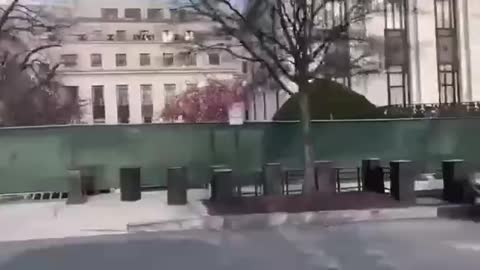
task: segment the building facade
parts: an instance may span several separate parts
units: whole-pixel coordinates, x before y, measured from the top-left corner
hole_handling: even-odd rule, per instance
[[[215,35],[210,22],[183,11],[171,1],[127,0],[123,1],[105,0],[82,0],[69,2],[74,23],[71,27],[65,30],[62,38],[64,43],[61,48],[49,51],[49,56],[53,62],[63,62],[58,75],[64,85],[74,93],[83,104],[82,123],[96,123],[109,124],[128,123],[133,124],[162,122],[161,113],[168,100],[189,88],[198,86],[209,79],[224,80],[233,79],[242,74],[242,62],[221,51],[192,51],[190,44],[200,39],[218,43],[223,37]]]
[[[367,97],[369,101],[378,106],[396,105],[401,106],[413,106],[417,104],[444,104],[474,102],[480,101],[480,77],[474,75],[480,72],[480,66],[476,60],[480,58],[480,37],[474,34],[476,27],[480,25],[480,1],[474,0],[373,0],[366,1],[371,12],[363,26],[367,37],[378,39],[377,55],[370,57],[369,62],[376,64],[379,72],[366,75],[358,75],[352,74],[339,78],[340,82],[347,84],[353,90]],[[267,91],[258,93],[252,98],[256,101],[250,105],[248,117],[252,120],[270,120],[284,100],[289,99],[282,94]],[[341,10],[340,4],[330,8]],[[350,48],[350,53],[355,49]]]

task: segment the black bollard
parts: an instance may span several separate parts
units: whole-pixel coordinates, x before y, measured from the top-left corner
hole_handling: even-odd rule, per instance
[[[320,191],[326,193],[336,193],[336,178],[335,169],[332,161],[315,161],[314,166],[315,164],[315,182],[317,191]]]
[[[416,171],[414,167],[412,162],[407,160],[395,160],[390,162],[390,171],[391,187],[390,191],[393,198],[397,200],[402,202],[415,203],[416,198],[415,193],[415,183]]]
[[[383,176],[383,170],[381,166],[379,158],[371,158],[362,161],[362,181],[363,191],[373,192],[380,193],[385,193],[384,181]]]
[[[80,170],[69,170],[68,173],[68,195],[67,204],[71,205],[76,204],[81,204],[85,203],[87,199],[82,181],[81,174]]]
[[[212,189],[211,200],[217,202],[222,202],[232,200],[234,192],[233,187],[233,178],[231,169],[224,168],[222,169],[215,169],[213,173],[212,182]]]
[[[443,200],[453,203],[460,203],[464,202],[464,198],[466,183],[468,180],[468,173],[465,165],[464,160],[458,159],[453,160],[446,160],[442,162],[442,169],[444,185],[443,194]]]
[[[216,191],[216,187],[213,181],[214,173],[214,171],[217,169],[221,169],[229,167],[226,165],[220,164],[216,164],[218,165],[213,165],[209,167],[209,180],[212,197],[213,198],[215,197]]]
[[[83,166],[79,168],[81,172],[82,183],[84,190],[87,195],[94,195],[98,193],[96,185],[96,183],[98,180],[98,175],[101,167],[99,166]]]
[[[121,201],[137,201],[141,199],[141,182],[140,184],[141,176],[141,169],[137,167],[133,168],[120,168],[120,181],[121,197]]]
[[[168,168],[167,175],[167,201],[168,205],[183,205],[187,204],[187,177],[186,168],[182,167],[172,167]]]
[[[280,163],[268,163],[264,165],[263,178],[264,195],[268,196],[271,195],[282,195],[283,173],[282,168]]]

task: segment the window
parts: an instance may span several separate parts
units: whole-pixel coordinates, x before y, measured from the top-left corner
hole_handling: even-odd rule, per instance
[[[65,67],[73,67],[77,65],[78,54],[64,54],[62,55],[61,56],[61,61]]]
[[[164,30],[162,34],[162,40],[165,42],[169,42],[173,41],[173,38],[174,36],[172,32],[168,30]]]
[[[186,90],[192,90],[197,88],[197,83],[186,83]]]
[[[140,30],[138,33],[133,35],[133,40],[154,41],[152,40],[155,40],[155,35],[150,33],[148,30]]]
[[[116,33],[116,40],[121,41],[125,41],[126,39],[126,37],[127,35],[125,30],[117,30]]]
[[[102,56],[103,55],[95,53],[97,54],[92,54],[90,55],[91,59],[91,67],[102,67]]]
[[[185,32],[185,38],[184,36],[185,41],[192,41],[194,38],[194,32],[190,30],[189,30]]]
[[[127,64],[127,59],[126,54],[116,54],[116,65],[117,67],[122,66],[126,66]]]
[[[184,64],[184,65],[189,66],[195,66],[197,65],[196,56],[198,56],[194,53],[186,52],[181,52],[179,56],[181,60]]]
[[[128,85],[118,85],[116,86],[117,94],[117,112],[118,122],[121,123],[129,123],[129,112]]]
[[[140,21],[141,19],[141,9],[137,8],[126,8],[125,11],[125,18],[130,19],[137,21]]]
[[[170,19],[172,19],[173,20],[178,18],[178,9],[174,8],[171,8],[170,11]]]
[[[147,19],[153,21],[158,21],[163,19],[164,18],[163,9],[148,9],[147,12]]]
[[[61,93],[60,96],[60,103],[64,105],[71,106],[77,103],[78,101],[78,86],[65,86],[64,89],[65,89],[64,93]]]
[[[114,20],[118,19],[118,9],[114,8],[102,8],[101,11],[101,15],[103,19],[110,20]]]
[[[212,65],[220,65],[220,57],[218,53],[210,53],[208,54],[209,60],[209,64]]]
[[[102,85],[96,85],[92,86],[92,101],[93,117],[94,123],[105,123],[105,114],[104,93],[104,86]]]
[[[175,96],[176,92],[176,85],[174,84],[164,84],[165,98],[165,104],[168,104],[172,102]]]
[[[164,53],[163,56],[163,65],[166,66],[172,66],[174,63],[174,54],[172,53]]]
[[[151,62],[150,58],[150,54],[146,53],[141,53],[140,56],[140,66],[150,66]]]
[[[180,9],[178,12],[178,20],[181,21],[186,21],[188,17],[187,11],[184,9]]]
[[[153,113],[153,108],[152,89],[152,85],[150,84],[143,84],[140,86],[142,98],[142,112],[143,122],[146,123],[152,123]]]

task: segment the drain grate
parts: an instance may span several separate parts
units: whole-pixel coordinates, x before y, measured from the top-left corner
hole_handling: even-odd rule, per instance
[[[68,193],[66,192],[38,192],[34,193],[30,193],[26,195],[24,199],[26,200],[43,201],[48,200],[52,200],[67,199],[68,197]]]

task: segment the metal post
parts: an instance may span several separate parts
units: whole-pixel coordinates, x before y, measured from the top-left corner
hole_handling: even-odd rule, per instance
[[[210,166],[209,174],[210,172],[209,179],[210,185],[212,198],[214,198],[216,193],[216,186],[213,180],[214,176],[214,171],[218,169],[228,168],[226,167],[228,166],[221,164],[217,165],[214,165]]]
[[[263,178],[264,184],[264,195],[282,195],[282,171],[281,164],[279,163],[268,163],[264,165],[264,180]]]
[[[340,193],[341,191],[340,175],[340,168],[336,168],[336,172],[337,184],[337,192]]]
[[[444,185],[443,194],[443,199],[449,202],[456,203],[460,203],[464,202],[464,189],[465,185],[468,180],[468,173],[465,165],[464,160],[458,159],[452,160],[446,160],[442,162],[442,168]]]
[[[140,181],[141,177],[141,169],[137,167],[132,168],[120,168],[120,181],[121,197],[121,201],[136,201],[141,199],[141,185]]]
[[[234,191],[233,188],[232,169],[222,168],[224,169],[215,169],[213,173],[212,184],[212,189],[211,200],[217,202],[222,202],[230,200],[233,198]]]
[[[328,193],[336,193],[336,187],[335,170],[333,166],[333,161],[314,161],[315,171],[315,182],[317,191]]]
[[[385,193],[384,181],[383,176],[383,170],[380,164],[380,160],[377,158],[371,158],[362,161],[362,183],[363,191],[381,193]]]
[[[68,173],[68,187],[69,185],[67,204],[71,205],[72,204],[82,204],[86,202],[87,198],[85,192],[83,184],[82,186],[81,172],[78,170],[69,170]]]
[[[167,169],[167,201],[168,205],[183,205],[187,204],[187,175],[185,167],[172,167]]]
[[[390,162],[390,171],[391,189],[390,187],[391,196],[397,200],[404,202],[415,203],[415,179],[416,173],[412,162],[407,160],[396,160]]]

